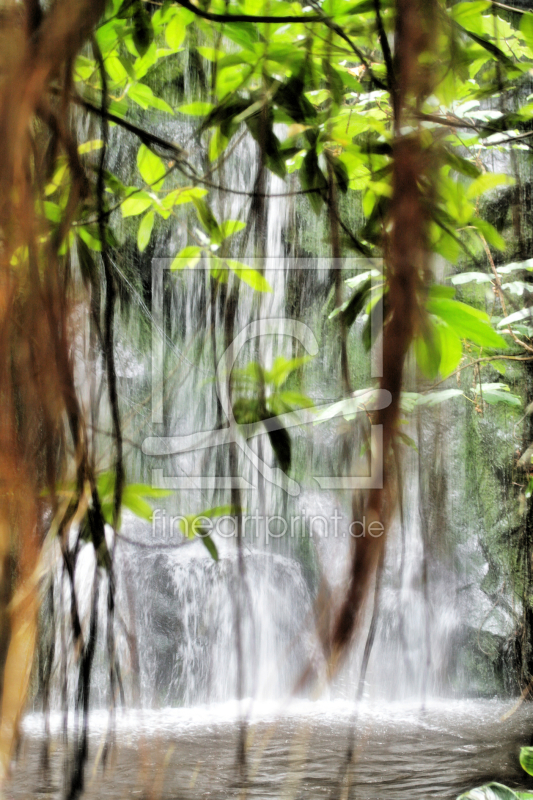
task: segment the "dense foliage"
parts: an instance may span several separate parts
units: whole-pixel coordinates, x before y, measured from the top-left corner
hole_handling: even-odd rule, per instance
[[[331,335],[339,344],[339,398],[348,417],[353,409],[353,361],[348,334],[357,319],[364,318],[363,345],[373,345],[374,320],[382,318],[386,365],[380,386],[393,394],[391,410],[382,412],[388,499],[372,494],[364,501],[378,520],[387,516],[396,475],[387,453],[413,441],[400,430],[400,417],[458,397],[469,406],[469,440],[478,472],[466,476],[479,491],[480,515],[489,526],[499,503],[488,495],[504,491],[512,507],[508,523],[484,540],[488,559],[499,574],[487,591],[497,599],[503,582],[522,603],[510,655],[521,691],[530,687],[533,674],[533,607],[531,603],[533,539],[532,464],[533,342],[530,303],[533,234],[530,159],[532,129],[533,14],[490,0],[469,0],[455,4],[337,0],[311,0],[308,6],[276,0],[216,0],[206,3],[112,0],[62,63],[50,68],[40,101],[33,98],[26,127],[31,145],[7,182],[5,196],[15,203],[2,219],[3,270],[18,279],[3,359],[6,372],[15,351],[27,353],[29,366],[44,360],[34,344],[48,337],[28,324],[36,315],[28,285],[39,286],[52,330],[57,316],[64,320],[55,350],[44,356],[57,366],[44,390],[26,362],[14,368],[5,415],[20,463],[37,460],[27,481],[52,534],[59,536],[73,594],[76,559],[82,542],[93,542],[100,568],[112,575],[112,555],[103,530],[106,523],[119,531],[121,505],[149,519],[152,511],[145,498],[163,493],[144,484],[128,482],[115,366],[116,334],[136,298],[141,334],[147,337],[151,291],[150,260],[156,233],[179,231],[180,246],[170,253],[174,273],[204,265],[212,304],[224,306],[222,337],[227,347],[232,340],[240,291],[270,292],[261,264],[267,253],[265,215],[271,196],[294,197],[297,219],[316,215],[315,236],[286,243],[296,258],[305,251],[332,258],[333,308],[328,308]],[[264,423],[274,415],[313,405],[296,381],[303,360],[279,360],[271,368],[253,362],[236,374],[232,390],[233,412],[238,423]],[[353,632],[360,603],[382,555],[377,549],[364,553],[361,545],[348,601],[333,630],[331,646],[340,652]],[[69,348],[69,311],[79,308],[89,335],[91,358],[106,367],[90,376],[90,400],[84,408]],[[495,431],[509,424],[523,432],[505,441],[503,464],[484,463],[479,420],[486,418]],[[71,619],[80,663],[80,704],[87,713],[94,642],[83,641],[74,600]],[[244,140],[256,152],[256,169],[248,185],[233,181],[226,164]],[[384,259],[344,284],[336,266],[344,256]],[[291,469],[290,432],[266,428],[281,470]],[[404,361],[415,358],[420,382],[400,396]],[[40,8],[28,41],[54,23],[53,11]],[[243,200],[237,219],[224,214],[231,197]],[[109,641],[110,681],[118,680],[113,641]],[[73,797],[82,785],[82,771],[72,777]],[[238,513],[240,495],[232,490],[229,507]],[[13,721],[24,699],[24,685],[17,693]],[[68,531],[77,523],[81,534],[72,546]],[[105,389],[110,414],[97,408]],[[229,506],[197,510],[213,517]],[[86,754],[86,729],[80,743],[80,765]],[[218,556],[212,539],[202,537],[211,555]],[[113,580],[109,580],[109,610],[113,612]],[[26,420],[43,420],[38,432]]]

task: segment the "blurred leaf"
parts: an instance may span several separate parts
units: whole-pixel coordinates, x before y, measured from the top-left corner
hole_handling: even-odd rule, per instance
[[[90,140],[83,143],[78,146],[78,151],[79,155],[89,153],[102,148],[103,144],[103,140],[96,139],[94,140]]]
[[[140,252],[143,252],[146,248],[149,242],[154,224],[155,214],[154,210],[149,210],[142,219],[139,225],[137,237],[137,245]]]
[[[133,494],[137,494],[144,497],[157,498],[161,498],[173,495],[173,490],[155,487],[149,484],[133,483],[135,484],[127,484],[128,491]]]
[[[146,9],[142,0],[137,0],[134,4],[134,10],[132,19],[134,28],[133,35],[133,40],[138,53],[142,56],[145,54],[153,40],[154,34],[150,16]]]
[[[102,247],[100,240],[97,235],[93,235],[89,229],[85,226],[80,226],[77,230],[78,235],[85,243],[91,250],[99,252],[101,251]]]
[[[170,268],[172,271],[195,267],[201,256],[202,248],[198,246],[187,246],[180,251],[173,261]]]
[[[165,33],[164,33],[166,42],[172,50],[177,51],[180,47],[185,37],[186,31],[186,27],[184,19],[180,14],[176,14],[165,27]]]
[[[440,320],[436,327],[440,340],[440,349],[441,353],[440,360],[439,371],[442,377],[445,378],[455,371],[459,365],[462,355],[462,343],[459,337],[448,324]]]
[[[484,173],[472,182],[466,191],[466,197],[470,199],[478,196],[501,185],[512,185],[515,183],[514,178],[506,174]]]
[[[204,116],[208,114],[213,110],[214,106],[212,103],[206,102],[201,102],[199,101],[191,103],[182,105],[177,108],[178,111],[184,114],[194,116]]]
[[[210,237],[211,241],[218,244],[222,241],[220,228],[216,219],[207,202],[202,199],[197,197],[193,197],[192,200],[196,208],[198,218]]]
[[[143,83],[137,82],[129,87],[128,92],[128,96],[137,103],[140,107],[144,109],[152,108],[169,113],[173,115],[173,110],[163,99],[156,96],[150,87]],[[119,115],[123,115],[126,108],[122,113],[117,109],[112,106],[110,110]]]
[[[237,276],[241,280],[253,289],[260,292],[272,292],[271,286],[261,273],[250,267],[237,261],[226,259],[225,262],[227,265]]]
[[[288,359],[282,356],[277,356],[272,367],[272,368],[265,373],[265,378],[267,382],[271,383],[278,388],[282,386],[290,375],[309,361],[311,357],[307,356],[298,358]]]
[[[415,350],[417,363],[423,375],[431,380],[435,379],[439,370],[441,359],[441,339],[437,330],[436,325],[429,323],[423,333],[419,334],[415,340]]]
[[[241,221],[233,220],[226,220],[220,224],[221,235],[223,240],[228,238],[238,232],[242,230],[246,227],[246,223]]]
[[[261,410],[260,405],[258,400],[254,398],[238,398],[233,404],[233,412],[235,419],[238,424],[250,424],[258,422],[262,420],[264,416]]]
[[[153,199],[145,193],[140,192],[129,198],[126,198],[121,205],[122,217],[135,216],[141,214],[153,205]]]
[[[368,278],[365,283],[356,290],[350,299],[334,310],[329,316],[330,320],[339,314],[342,314],[344,325],[349,328],[364,308],[368,298],[372,285],[372,279]]]
[[[507,349],[506,341],[491,327],[487,314],[461,302],[446,298],[430,298],[427,303],[427,311],[439,317],[451,327],[460,338],[465,338],[481,346],[499,349]]]
[[[488,243],[490,245],[501,251],[506,250],[506,242],[499,232],[486,220],[477,217],[473,217],[470,222],[484,237]]]
[[[167,171],[161,159],[150,150],[142,143],[137,154],[137,165],[143,179],[149,185],[156,190],[162,187],[163,180]]]
[[[212,558],[216,561],[220,560],[219,559],[218,551],[213,541],[209,535],[204,534],[200,537],[202,542],[208,551]]]

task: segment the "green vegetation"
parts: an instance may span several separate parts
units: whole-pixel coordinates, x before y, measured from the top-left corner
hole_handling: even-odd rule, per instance
[[[454,402],[464,465],[464,529],[476,514],[479,540],[489,568],[481,589],[495,606],[508,605],[515,621],[514,631],[504,642],[494,638],[488,666],[496,689],[527,694],[533,682],[533,13],[490,0],[416,2],[416,0],[112,0],[81,22],[87,10],[81,1],[72,14],[72,30],[59,43],[45,31],[67,31],[58,0],[27,21],[18,95],[29,98],[25,106],[4,79],[0,119],[7,159],[0,175],[3,498],[0,503],[0,554],[15,560],[4,611],[36,570],[45,537],[57,537],[74,597],[74,575],[81,542],[92,542],[100,566],[110,576],[108,608],[113,615],[112,547],[106,542],[106,524],[119,536],[122,506],[146,520],[152,513],[147,499],[163,496],[147,484],[147,469],[138,451],[149,381],[139,380],[128,408],[117,377],[116,348],[125,342],[146,360],[154,321],[150,314],[153,261],[162,242],[171,260],[170,281],[180,282],[185,271],[205,267],[197,283],[204,297],[196,338],[181,362],[216,361],[238,332],[238,312],[244,301],[258,308],[273,289],[264,274],[269,204],[279,195],[291,203],[292,225],[283,246],[294,258],[330,258],[331,274],[327,297],[319,297],[324,350],[334,354],[338,400],[327,409],[306,388],[313,361],[296,351],[291,360],[275,353],[270,365],[260,363],[251,349],[227,381],[234,423],[266,430],[280,471],[306,475],[308,463],[297,450],[290,428],[268,420],[292,412],[314,413],[318,424],[341,414],[349,424],[360,408],[354,389],[382,389],[392,397],[390,408],[369,411],[369,419],[383,426],[384,490],[371,490],[357,501],[370,517],[389,522],[403,489],[398,467],[402,446],[418,448],[401,426],[427,409]],[[351,571],[351,583],[328,642],[333,661],[345,651],[386,541],[360,543]],[[83,638],[75,601],[72,607],[73,649],[79,654],[80,706],[87,715],[94,641]],[[73,356],[75,334],[70,329],[77,311],[92,366],[86,398]],[[377,337],[384,337],[384,376],[371,384],[361,354],[370,351]],[[0,751],[7,762],[26,688],[17,685]],[[238,489],[192,515],[214,517],[244,507]],[[9,687],[10,648],[23,621],[12,618],[1,632],[4,684]],[[301,285],[288,279],[286,305],[292,319],[303,319]],[[358,256],[366,269],[344,281],[338,268],[341,258]],[[181,346],[179,313],[162,329],[175,348]],[[239,148],[246,146],[254,169],[245,181],[238,169]],[[465,797],[517,797],[496,784]],[[35,635],[32,622],[22,656],[28,675]],[[316,567],[307,541],[297,544],[310,574]],[[118,679],[113,642],[109,642],[110,684]],[[11,131],[12,104],[27,114]],[[72,779],[72,797],[83,783],[81,765]],[[86,729],[80,739],[80,765],[87,754]],[[219,557],[209,535],[201,538],[213,558]],[[217,428],[224,427],[220,398],[216,402]],[[21,510],[28,497],[35,498],[26,517]],[[229,474],[237,462],[230,445]],[[163,394],[163,406],[180,401]],[[358,443],[365,459],[371,447]]]

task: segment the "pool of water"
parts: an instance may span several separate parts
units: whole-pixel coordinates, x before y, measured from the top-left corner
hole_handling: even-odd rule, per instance
[[[455,798],[462,791],[492,779],[517,787],[533,788],[533,781],[521,770],[518,759],[519,747],[533,742],[533,710],[525,703],[509,718],[501,720],[511,706],[498,701],[441,701],[426,703],[363,704],[357,713],[353,704],[341,701],[298,701],[283,707],[270,704],[224,704],[208,707],[117,712],[113,747],[105,760],[103,756],[110,726],[107,714],[95,711],[91,716],[89,756],[84,797],[117,799],[137,797],[166,800],[225,800],[229,798],[355,798],[359,800],[389,800],[413,798]],[[60,716],[52,715],[50,773],[45,781],[40,767],[43,739],[43,716],[31,713],[25,720],[23,741],[14,766],[9,796],[22,799],[40,793],[51,798],[61,798],[65,755]],[[246,767],[238,769],[239,718],[246,718]]]

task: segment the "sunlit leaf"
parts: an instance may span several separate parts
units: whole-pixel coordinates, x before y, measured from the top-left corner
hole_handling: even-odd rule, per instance
[[[222,239],[225,239],[244,229],[247,224],[241,221],[233,220],[226,220],[220,224],[220,228],[222,236]]]
[[[484,347],[503,349],[507,347],[505,340],[492,328],[486,314],[464,303],[446,298],[430,298],[427,303],[427,308],[429,312],[439,317],[451,327],[460,338],[464,338]]]
[[[165,27],[165,39],[168,45],[172,50],[177,51],[181,45],[185,37],[186,29],[182,15],[176,14]]]
[[[125,217],[138,215],[150,208],[153,204],[153,199],[143,193],[138,193],[129,198],[125,199],[121,205],[122,216]]]
[[[101,149],[103,145],[103,141],[99,139],[90,140],[83,143],[78,146],[78,150],[79,154],[85,154],[97,150]]]
[[[201,247],[197,246],[187,246],[180,251],[173,261],[170,268],[172,271],[195,267],[200,259],[202,251]]]
[[[178,107],[177,110],[182,113],[187,115],[198,116],[204,116],[208,114],[213,110],[214,106],[212,103],[199,101],[193,103],[185,104]]]
[[[226,259],[225,263],[237,276],[241,280],[253,289],[260,292],[272,292],[271,286],[261,273],[250,267],[237,261]]]
[[[465,195],[470,199],[478,196],[501,185],[513,185],[515,181],[512,177],[506,174],[485,173],[473,181],[468,188]]]
[[[137,155],[137,165],[143,179],[148,185],[157,190],[161,187],[167,170],[161,159],[142,143]]]
[[[140,252],[143,252],[146,248],[149,242],[154,224],[155,214],[154,210],[150,210],[144,216],[139,225],[137,237],[137,245]]]
[[[461,340],[455,331],[441,319],[436,327],[440,340],[440,357],[439,372],[443,378],[447,377],[456,370],[461,360],[462,354],[462,345]]]

